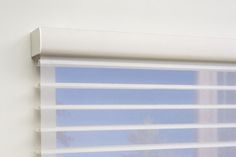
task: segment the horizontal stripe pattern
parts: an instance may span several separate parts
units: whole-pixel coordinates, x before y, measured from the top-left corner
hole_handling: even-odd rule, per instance
[[[100,125],[96,126],[88,126],[70,127],[64,127],[46,128],[42,128],[38,131],[43,132],[54,132],[81,131],[108,131],[127,130],[143,130],[162,129],[193,129],[212,128],[236,128],[236,123],[222,124],[216,123],[218,124],[157,124],[153,125],[149,124],[137,125],[110,125],[104,126]]]
[[[171,109],[175,110],[192,109],[236,109],[236,104],[225,104],[227,105],[221,104],[211,104],[201,105],[195,104],[179,105],[159,104],[147,104],[143,105],[133,104],[132,105],[128,104],[119,104],[99,105],[91,105],[85,104],[87,105],[47,105],[41,106],[36,109],[41,110],[162,110]]]
[[[38,151],[38,153],[40,153],[44,155],[55,154],[77,153],[82,153],[109,152],[131,151],[138,151],[157,150],[163,150],[182,149],[188,149],[207,148],[217,148],[232,147],[236,147],[236,142],[222,142],[220,143],[190,143],[178,144],[180,143],[172,144],[153,144],[137,145],[117,146],[112,146],[94,147],[90,147],[70,148],[62,149],[46,150]]]
[[[236,71],[236,67],[235,64],[215,63],[204,62],[200,63],[194,62],[196,63],[190,62],[183,62],[163,61],[154,61],[148,60],[144,61],[136,60],[137,61],[131,60],[117,60],[107,59],[109,60],[101,59],[74,59],[66,60],[68,59],[49,58],[51,59],[43,58],[45,59],[41,59],[39,64],[37,65],[46,66],[50,66],[71,67],[80,67],[101,68],[112,68],[133,69],[164,69],[171,70],[169,69],[184,70],[194,70],[225,71]]]
[[[103,83],[43,83],[39,85],[42,87],[62,88],[69,89],[130,89],[153,90],[157,89],[164,90],[228,90],[232,91],[236,90],[236,86],[230,86],[216,85],[218,86],[210,85],[174,85],[154,84],[121,84]]]

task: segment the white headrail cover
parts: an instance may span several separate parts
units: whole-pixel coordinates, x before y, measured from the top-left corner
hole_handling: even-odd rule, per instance
[[[207,61],[230,62],[236,62],[236,39],[230,38],[190,36],[167,35],[163,35],[144,33],[113,32],[109,31],[94,31],[70,29],[50,28],[39,28],[31,33],[32,49],[32,57],[39,56],[66,57],[108,58],[140,59],[165,60],[175,60],[198,61]]]

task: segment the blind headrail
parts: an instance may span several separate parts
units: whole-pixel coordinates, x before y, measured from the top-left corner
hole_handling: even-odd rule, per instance
[[[69,29],[51,28],[39,28],[31,33],[32,49],[32,57],[41,56],[66,57],[78,57],[101,58],[114,58],[137,59],[167,60],[208,61],[231,62],[236,62],[236,39],[230,38],[214,37],[192,36],[170,35],[143,33],[123,32],[101,31]]]

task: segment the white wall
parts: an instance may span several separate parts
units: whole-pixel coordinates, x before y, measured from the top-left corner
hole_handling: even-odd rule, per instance
[[[0,138],[0,155],[6,157],[30,157],[34,156],[34,150],[37,145],[37,138],[34,129],[37,125],[37,115],[33,108],[39,104],[38,93],[35,87],[38,81],[38,73],[30,58],[30,41],[29,32],[39,26],[64,27],[74,28],[104,30],[124,31],[145,32],[150,32],[166,34],[202,35],[213,36],[236,37],[236,0],[0,0],[0,70],[1,74],[0,81],[0,125],[1,129]]]

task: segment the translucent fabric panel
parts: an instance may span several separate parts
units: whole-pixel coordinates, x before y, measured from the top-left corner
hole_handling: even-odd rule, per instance
[[[184,157],[197,157],[197,149],[185,149],[183,150],[168,150],[150,151],[146,151],[124,152],[116,152],[98,153],[94,153],[74,154],[59,154],[55,157],[183,157],[184,154]],[[49,157],[47,156],[42,156],[45,157]]]
[[[197,114],[196,110],[116,110],[88,111],[84,111],[69,110],[65,111],[57,111],[57,126],[65,126],[88,125],[119,125],[126,124],[124,125],[133,124],[154,124],[159,123],[157,124],[170,123],[174,124],[181,123],[193,123],[197,122]]]
[[[77,132],[61,132],[57,133],[57,144],[58,148],[73,147],[95,146],[118,145],[144,144],[150,144],[177,143],[192,142],[196,142],[197,140],[197,130],[190,130],[183,129],[179,130],[142,130],[120,131],[99,131]]]
[[[85,126],[90,125],[120,125],[143,124],[181,124],[198,123],[202,124],[217,123],[236,123],[236,109],[223,109],[217,110],[209,109],[211,110],[204,109],[198,110],[194,109],[180,110],[171,110],[165,109],[167,110],[60,110],[56,111],[56,119],[56,126],[76,126],[81,125]],[[215,120],[210,120],[206,118],[205,120],[199,121],[199,113],[211,116],[216,114],[219,117]],[[45,116],[50,115],[55,112],[52,110],[42,111]],[[49,127],[47,118],[42,123]]]
[[[213,142],[211,143],[224,142],[232,142],[236,140],[236,128],[221,128],[217,129],[213,128],[212,129],[206,128],[201,129],[163,129],[157,130],[159,129],[147,130],[133,130],[99,131],[70,131],[66,132],[61,131],[56,133],[57,144],[57,148],[65,148],[97,146],[118,146],[123,145],[146,144],[162,144],[185,143],[195,143],[199,141],[198,137],[201,132],[201,134],[205,133],[209,135],[204,142],[206,143]],[[44,139],[47,139],[55,133],[49,132],[47,133],[43,133]]]
[[[179,149],[168,150],[148,151],[136,151],[132,152],[132,151],[119,152],[115,152],[97,153],[85,153],[79,154],[81,153],[63,154],[57,154],[56,157],[199,157],[199,152],[203,151],[208,152],[217,152],[217,157],[235,157],[236,149],[234,148],[201,148],[199,149],[183,149],[177,150]],[[43,157],[51,157],[47,155],[43,155]]]
[[[186,70],[173,66],[169,68],[125,68],[86,66],[81,67],[76,65],[52,64],[45,64],[41,63],[41,141],[42,157],[135,157],[234,157],[236,152],[236,86],[236,70],[226,71],[209,68],[210,64],[206,66],[208,69],[195,68]],[[96,151],[95,147],[107,147],[112,150],[111,147],[122,146],[129,148],[130,145],[145,146],[153,145],[166,144],[169,148],[164,150],[157,148],[147,151],[135,150],[137,151],[114,151],[108,152]],[[196,128],[148,129],[127,129],[127,127],[131,128],[135,125],[150,125],[161,126],[159,125],[177,126],[194,125]],[[102,128],[104,130],[92,130],[79,131],[79,129],[87,127]],[[82,149],[95,150],[95,153],[80,152]],[[144,89],[141,85],[155,86],[155,88]],[[147,105],[154,107],[150,109],[138,109],[140,106],[145,108]],[[75,107],[87,107],[93,105],[93,109],[84,109]],[[195,145],[194,149],[186,149],[191,143]],[[110,109],[100,109],[101,105],[107,105]],[[121,130],[115,130],[116,126],[123,126]],[[116,88],[122,85],[128,88],[122,89]],[[115,105],[124,109],[111,108]],[[213,148],[200,148],[205,145]],[[179,149],[175,149],[175,147],[185,145]],[[104,88],[107,84],[110,89]],[[110,130],[105,127],[113,127]],[[159,87],[169,87],[165,89]],[[161,108],[154,108],[157,106]]]
[[[78,104],[192,104],[196,103],[197,99],[197,95],[196,91],[190,90],[135,90],[130,90],[96,89],[56,89],[56,103],[59,104],[64,105],[71,104],[69,105]]]
[[[134,69],[128,69],[106,68],[85,68],[65,67],[57,67],[56,70],[56,82],[73,83],[85,82],[104,83],[139,83],[156,84],[154,83],[161,84],[196,84],[197,82],[197,73],[196,71],[170,70],[166,70]]]

